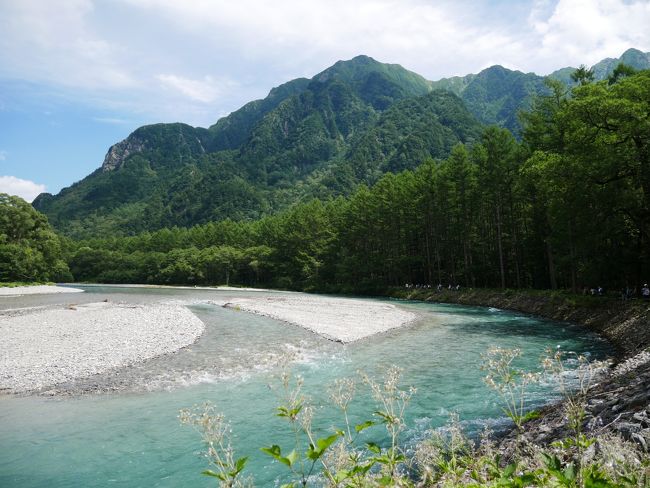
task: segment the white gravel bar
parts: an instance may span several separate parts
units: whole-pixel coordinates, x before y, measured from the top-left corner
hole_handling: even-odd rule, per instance
[[[67,381],[86,377],[176,351],[195,342],[204,330],[204,323],[184,306],[160,304],[150,305],[128,305],[101,302],[74,306],[64,309],[59,308],[41,309],[18,315],[0,314],[0,335],[2,343],[0,350],[0,390],[16,393],[39,389]]]
[[[408,324],[417,318],[416,314],[399,308],[394,305],[366,300],[315,296],[297,295],[293,296],[271,296],[256,298],[232,298],[223,306],[260,315],[287,322],[304,328],[331,340],[344,343],[352,342]]]
[[[46,294],[69,293],[85,292],[82,289],[49,285],[36,285],[34,286],[1,287],[0,288],[0,297],[5,296],[30,295],[33,294]]]

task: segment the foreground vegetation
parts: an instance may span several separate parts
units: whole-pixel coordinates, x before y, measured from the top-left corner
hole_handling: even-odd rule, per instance
[[[493,389],[502,404],[504,413],[513,421],[514,437],[497,443],[489,430],[477,441],[468,438],[463,432],[457,415],[452,415],[447,427],[432,432],[415,446],[407,446],[404,437],[406,427],[404,414],[415,391],[399,386],[400,371],[396,368],[389,369],[381,383],[361,374],[361,383],[370,389],[378,407],[370,420],[354,425],[349,422],[348,411],[358,384],[354,379],[336,380],[329,389],[331,403],[341,412],[341,425],[319,438],[313,426],[313,416],[318,410],[302,392],[302,380],[284,373],[281,378],[281,404],[277,409],[277,416],[289,423],[294,436],[261,450],[286,469],[286,475],[282,476],[283,488],[315,486],[344,487],[368,487],[489,486],[498,487],[551,486],[576,487],[646,487],[650,481],[650,459],[640,446],[610,434],[593,437],[585,434],[582,429],[588,392],[596,373],[595,366],[578,357],[579,368],[571,375],[574,381],[567,383],[566,358],[559,352],[551,353],[542,361],[543,373],[535,374],[518,370],[515,363],[520,351],[494,348],[484,355],[485,383]],[[211,477],[222,487],[254,486],[254,480],[246,475],[247,457],[237,457],[231,445],[231,429],[226,419],[211,405],[181,411],[181,422],[194,426],[200,432],[207,447],[206,455],[212,467],[202,473]],[[549,445],[537,445],[522,436],[527,421],[537,415],[526,407],[526,387],[543,377],[556,382],[564,397],[562,405],[569,435]],[[367,441],[367,429],[382,429],[384,440],[381,444]]]
[[[473,145],[456,144],[447,160],[426,160],[416,169],[383,176],[373,187],[362,187],[349,198],[306,202],[280,214],[254,221],[219,221],[186,229],[173,228],[126,237],[102,237],[69,243],[68,262],[75,279],[85,281],[184,284],[234,284],[323,291],[382,292],[391,286],[448,284],[474,287],[571,289],[574,293],[590,288],[639,290],[650,274],[649,238],[650,226],[650,71],[635,73],[623,70],[608,81],[592,83],[585,69],[578,77],[579,84],[570,90],[558,82],[549,82],[550,95],[538,98],[531,112],[521,115],[524,126],[522,143],[506,130],[490,126]]]

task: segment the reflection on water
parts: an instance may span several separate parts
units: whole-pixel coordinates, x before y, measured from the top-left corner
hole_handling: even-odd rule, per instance
[[[17,297],[0,302],[0,308],[49,304],[85,303],[104,299],[147,304],[163,300],[183,300],[206,324],[206,332],[197,343],[177,353],[98,377],[62,386],[70,391],[123,389],[122,393],[55,397],[0,397],[0,486],[24,487],[183,486],[214,486],[199,474],[206,467],[197,433],[178,424],[178,409],[209,400],[215,403],[232,421],[236,447],[242,455],[251,455],[250,466],[259,486],[277,485],[279,471],[257,448],[282,441],[283,424],[273,416],[277,394],[269,387],[285,357],[292,357],[292,370],[304,376],[307,391],[317,405],[327,404],[324,386],[337,377],[354,377],[360,369],[377,378],[390,364],[404,368],[403,383],[419,389],[408,410],[408,438],[417,439],[429,428],[444,425],[450,411],[457,412],[470,430],[502,423],[498,406],[481,380],[481,354],[492,345],[523,348],[522,367],[535,368],[545,347],[558,347],[598,357],[606,352],[605,344],[583,329],[493,309],[406,302],[392,302],[420,313],[421,319],[413,325],[347,345],[330,342],[300,328],[234,310],[203,304],[207,300],[241,296],[241,292],[93,287],[85,294]],[[375,408],[371,397],[361,388],[351,413],[353,422],[367,420]],[[331,408],[318,407],[316,427],[325,430],[341,423]],[[552,393],[542,388],[532,394],[532,401],[542,403]],[[380,430],[369,429],[368,436],[381,436]]]

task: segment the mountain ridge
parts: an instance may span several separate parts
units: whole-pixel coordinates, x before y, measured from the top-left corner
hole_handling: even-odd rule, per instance
[[[271,89],[267,97],[246,104],[206,129],[181,123],[144,125],[110,148],[100,168],[56,195],[40,194],[33,202],[34,207],[46,214],[57,229],[76,237],[108,232],[126,234],[175,225],[187,226],[211,220],[256,218],[310,197],[326,198],[350,193],[360,184],[373,184],[383,173],[412,169],[427,158],[445,158],[455,143],[470,143],[479,137],[481,125],[500,125],[517,133],[517,113],[546,89],[543,77],[494,65],[476,74],[431,81],[396,64],[381,63],[365,55],[338,62],[309,79],[300,77]],[[629,49],[622,57],[638,64],[650,60],[650,55]],[[615,62],[603,59],[599,76],[614,68]]]

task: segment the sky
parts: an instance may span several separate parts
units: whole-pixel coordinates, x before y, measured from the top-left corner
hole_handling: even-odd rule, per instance
[[[261,0],[0,0],[0,191],[18,195],[30,201],[43,190],[55,194],[99,168],[109,147],[143,124],[178,121],[205,128],[252,99],[264,98],[272,87],[300,76],[311,77],[334,63],[363,53],[383,62],[399,64],[432,80],[477,72],[494,64],[544,75],[562,67],[594,64],[605,57],[618,57],[630,47],[650,52],[650,0]]]

